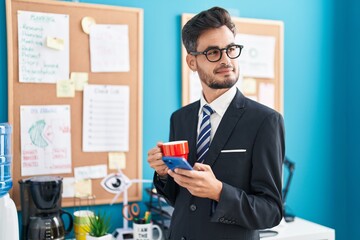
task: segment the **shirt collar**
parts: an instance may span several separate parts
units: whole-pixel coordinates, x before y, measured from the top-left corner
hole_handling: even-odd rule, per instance
[[[201,95],[200,104],[199,115],[203,114],[202,113],[202,109],[205,104],[209,105],[214,111],[214,112],[218,114],[222,117],[236,94],[236,85],[234,85],[234,86],[220,96],[212,102],[210,104],[206,102],[205,98],[204,98],[203,94]]]

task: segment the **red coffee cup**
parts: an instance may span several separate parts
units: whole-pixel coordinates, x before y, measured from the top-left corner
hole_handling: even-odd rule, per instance
[[[175,141],[163,143],[163,144],[161,147],[162,152],[164,156],[178,157],[182,157],[186,159],[187,160],[188,155],[189,151],[188,146],[188,141],[184,140],[180,141]]]

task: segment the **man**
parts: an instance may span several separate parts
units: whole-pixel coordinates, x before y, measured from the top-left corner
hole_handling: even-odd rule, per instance
[[[201,99],[174,112],[171,117],[170,130],[170,141],[181,140],[189,140],[189,150],[188,160],[195,170],[176,169],[171,172],[162,161],[161,142],[148,152],[148,162],[155,171],[154,181],[157,191],[167,199],[174,207],[168,239],[206,240],[231,239],[252,240],[259,239],[258,229],[270,228],[277,225],[282,218],[281,180],[285,146],[283,119],[279,113],[245,97],[235,86],[239,76],[239,69],[237,59],[241,52],[242,46],[235,43],[235,28],[227,11],[219,7],[215,7],[195,15],[184,27],[182,33],[183,42],[188,53],[186,61],[192,71],[197,71],[201,80],[202,90]]]

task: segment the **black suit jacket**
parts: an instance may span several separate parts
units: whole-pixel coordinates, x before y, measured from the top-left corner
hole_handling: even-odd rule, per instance
[[[257,229],[269,228],[277,225],[282,217],[282,165],[285,151],[283,118],[280,114],[273,110],[243,96],[238,89],[236,94],[223,117],[212,141],[204,163],[210,165],[217,179],[224,183],[219,202],[204,198],[194,197],[185,189],[176,184],[170,176],[164,184],[154,174],[154,182],[158,192],[164,196],[174,207],[168,239],[205,240],[233,239],[246,240],[255,240],[260,238]],[[201,104],[197,101],[174,112],[171,117],[170,134],[170,140],[189,140],[189,154],[188,161],[192,166],[196,161],[196,148],[198,113]],[[242,152],[222,152],[222,150],[238,150],[242,148]]]

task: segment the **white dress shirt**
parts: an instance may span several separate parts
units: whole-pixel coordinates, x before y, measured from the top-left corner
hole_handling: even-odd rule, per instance
[[[213,138],[222,118],[231,102],[235,96],[236,95],[236,91],[237,89],[235,84],[233,87],[232,87],[227,91],[219,97],[209,104],[210,103],[207,103],[202,93],[200,101],[200,107],[198,115],[198,119],[197,135],[199,135],[199,131],[202,118],[202,109],[205,104],[209,105],[213,110],[215,112],[211,115],[210,119],[211,127],[211,136],[210,140],[211,142]]]

